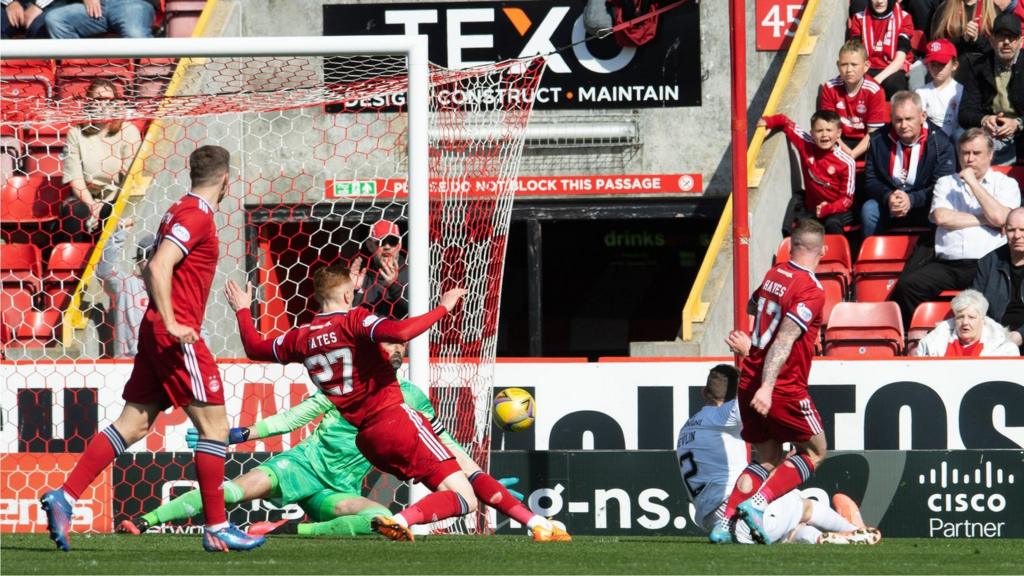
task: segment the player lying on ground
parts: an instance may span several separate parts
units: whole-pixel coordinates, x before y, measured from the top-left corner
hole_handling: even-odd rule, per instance
[[[246,303],[252,298],[234,283],[229,283],[227,290],[239,317],[243,345],[249,358],[259,360],[275,360],[282,363],[303,361],[312,380],[348,422],[358,430],[355,440],[358,450],[377,468],[402,480],[415,479],[434,491],[393,517],[379,515],[370,522],[373,529],[393,540],[414,540],[409,526],[466,514],[476,510],[477,502],[474,488],[488,495],[487,500],[497,507],[501,500],[512,499],[505,488],[488,476],[478,474],[470,481],[449,448],[442,443],[426,418],[405,404],[390,359],[379,349],[378,342],[402,343],[424,332],[456,305],[466,292],[462,289],[451,290],[442,295],[439,306],[426,314],[404,320],[382,319],[361,308],[352,308],[353,286],[346,270],[338,264],[317,270],[313,278],[315,296],[322,310],[311,323],[292,329],[276,340],[260,340]],[[568,535],[548,522],[539,523],[534,520],[533,533],[543,539],[567,539]]]
[[[731,489],[747,465],[747,445],[740,437],[741,421],[736,396],[738,373],[732,366],[722,364],[711,369],[702,393],[706,404],[684,424],[679,433],[676,451],[684,484],[695,509],[695,518],[707,532],[712,531],[721,521]],[[834,496],[836,507],[842,514],[815,500],[801,498],[795,490],[771,503],[764,512],[764,527],[772,541],[843,544],[876,544],[881,537],[877,529],[866,529],[854,502],[841,493]],[[734,542],[754,544],[749,528],[742,519],[730,524]],[[749,349],[749,339],[742,335],[730,335],[740,345],[746,341],[744,350]]]
[[[391,516],[387,508],[360,495],[365,477],[372,467],[355,446],[356,429],[340,417],[333,404],[321,393],[316,393],[293,408],[244,428],[232,428],[229,435],[231,444],[292,432],[323,416],[322,420],[310,437],[294,448],[278,455],[233,481],[224,482],[225,503],[233,504],[266,497],[278,508],[296,502],[314,522],[298,524],[299,535],[362,535],[372,533],[371,520],[378,515]],[[506,479],[498,481],[481,470],[436,419],[434,408],[422,391],[407,381],[399,379],[405,403],[428,418],[444,443],[452,450],[464,471],[470,478],[477,496],[528,527],[541,526],[541,530],[534,530],[534,538],[540,540],[552,532],[548,520],[533,514],[504,486]],[[123,521],[117,530],[137,534],[162,523],[190,518],[202,508],[197,491],[193,490],[132,521]],[[384,343],[382,347],[396,370],[402,366],[406,345]],[[233,285],[226,290],[233,309],[248,308],[248,294]],[[249,534],[267,534],[287,521],[261,522],[250,527]],[[189,441],[191,445],[194,432],[189,430]]]

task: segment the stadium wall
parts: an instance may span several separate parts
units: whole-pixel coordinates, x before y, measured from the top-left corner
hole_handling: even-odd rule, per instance
[[[600,150],[588,149],[573,157],[566,157],[563,149],[547,161],[529,162],[524,166],[523,175],[616,173],[627,174],[698,173],[703,176],[705,192],[716,195],[728,194],[730,166],[728,149],[731,118],[729,105],[730,85],[728,45],[728,2],[700,2],[701,82],[702,105],[698,107],[642,108],[633,111],[639,130],[640,146],[636,154],[613,165],[602,164]],[[367,3],[350,0],[303,0],[252,3],[235,0],[218,0],[219,8],[245,36],[318,36],[324,32],[323,5]],[[753,32],[755,4],[750,1],[747,5],[748,38],[747,57],[748,91],[753,120],[760,114],[771,88],[771,81],[762,81],[780,66],[783,52],[757,52]],[[553,110],[534,112],[534,118],[560,118],[586,125],[595,123],[595,115]],[[568,0],[569,4],[582,6],[585,0]],[[384,0],[373,3],[381,5],[402,3]]]
[[[765,140],[750,175],[750,234],[749,253],[751,290],[757,285],[771,265],[773,256],[781,240],[781,227],[787,203],[791,197],[794,183],[800,184],[800,176],[794,157],[784,136],[780,133]],[[816,106],[817,86],[836,75],[836,56],[845,39],[846,17],[846,3],[839,0],[819,0],[808,34],[813,38],[809,53],[802,52],[786,84],[774,87],[781,92],[776,109],[764,111],[771,114],[784,113],[805,127]],[[635,343],[630,353],[637,356],[658,355],[684,355],[702,356],[729,354],[723,339],[733,327],[732,284],[732,241],[728,238],[719,251],[703,294],[710,306],[704,321],[693,325],[693,340],[682,345],[678,343]]]

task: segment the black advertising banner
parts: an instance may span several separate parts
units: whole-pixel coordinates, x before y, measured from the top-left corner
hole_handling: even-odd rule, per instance
[[[860,503],[865,522],[879,527],[886,537],[970,538],[1024,538],[1024,450],[960,451],[892,451],[840,452],[829,456],[802,490],[802,496],[828,503],[835,492],[843,492]],[[547,452],[493,452],[490,472],[496,477],[517,476],[522,480],[515,488],[527,495],[527,503],[535,512],[561,519],[572,533],[614,535],[702,535],[684,491],[673,451],[555,451]],[[499,533],[520,533],[523,529],[502,517],[498,518]]]
[[[583,13],[586,0],[519,0],[504,2],[433,2],[362,4],[332,4],[323,6],[323,35],[393,35],[426,34],[429,39],[429,58],[434,63],[454,70],[506,60],[550,53],[540,88],[533,95],[536,109],[590,109],[701,106],[701,68],[699,3],[688,2],[659,16],[658,32],[654,39],[641,47],[622,47],[612,37],[584,42]],[[455,98],[521,97],[517,94],[451,95]],[[351,103],[361,108],[380,104]]]

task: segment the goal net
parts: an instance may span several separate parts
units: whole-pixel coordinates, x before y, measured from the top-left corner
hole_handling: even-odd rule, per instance
[[[245,362],[233,315],[220,292],[227,279],[255,284],[257,329],[268,339],[312,318],[316,308],[309,276],[319,266],[339,262],[358,266],[365,280],[363,302],[381,315],[404,317],[417,309],[414,286],[427,286],[426,307],[433,307],[444,290],[459,286],[470,289],[464,305],[429,332],[429,370],[414,383],[428,391],[443,424],[482,467],[487,468],[493,374],[503,263],[522,142],[543,60],[510,61],[461,71],[429,66],[425,158],[419,158],[408,97],[411,82],[406,56],[348,53],[331,56],[198,56],[170,58],[140,51],[127,58],[18,60],[5,53],[0,78],[2,177],[2,390],[3,498],[17,501],[16,521],[6,518],[0,530],[46,530],[35,497],[63,480],[90,436],[114,421],[123,404],[119,394],[131,371],[134,308],[147,305],[136,265],[165,210],[188,189],[187,157],[198,146],[217,143],[232,152],[232,186],[216,215],[221,255],[203,327],[205,340],[221,365],[231,426],[245,426],[295,405],[315,390],[302,367]],[[74,530],[105,531],[193,487],[189,452],[184,439],[189,423],[180,410],[160,416],[152,434],[120,457],[77,504]],[[296,445],[313,429],[316,421],[292,433],[234,446],[226,468],[229,479]],[[300,508],[258,501],[232,509],[235,523],[303,517]],[[363,494],[396,508],[408,499],[408,487],[378,473],[368,475]],[[428,192],[408,183],[418,161],[429,168],[429,209],[414,217],[412,196]],[[448,529],[486,530],[475,516]],[[201,524],[201,517],[192,522],[161,529],[179,532]]]

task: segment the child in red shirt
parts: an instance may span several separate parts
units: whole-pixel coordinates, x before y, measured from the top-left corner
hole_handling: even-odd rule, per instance
[[[898,91],[908,89],[908,73],[911,62],[911,39],[914,33],[913,19],[899,4],[896,0],[870,0],[868,8],[849,19],[848,26],[848,37],[861,39],[867,51],[871,75],[884,89],[888,100]]]
[[[854,198],[855,161],[840,145],[841,123],[840,117],[834,111],[818,110],[811,118],[811,135],[802,130],[784,114],[765,117],[757,124],[771,130],[781,128],[799,155],[804,189],[795,191],[788,207],[782,232],[786,236],[798,220],[809,217],[814,218],[823,224],[827,234],[842,234],[845,226],[852,224],[854,220],[852,209]]]

